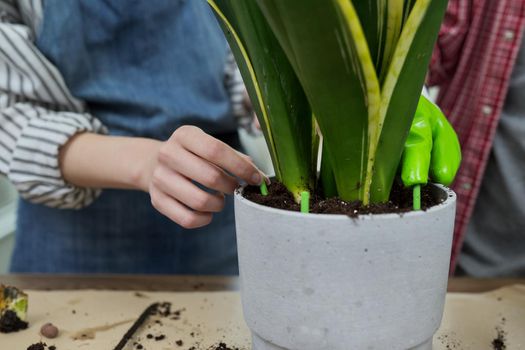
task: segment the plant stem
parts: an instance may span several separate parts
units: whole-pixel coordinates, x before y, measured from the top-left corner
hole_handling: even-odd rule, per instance
[[[419,185],[415,185],[413,188],[413,209],[416,211],[421,210],[421,186]]]
[[[260,186],[260,189],[261,195],[266,196],[268,195],[268,191],[267,186],[265,182],[266,181],[263,181]]]
[[[309,206],[310,198],[310,194],[308,191],[305,191],[301,192],[301,204],[300,202],[301,208],[301,212],[304,213],[309,213]]]

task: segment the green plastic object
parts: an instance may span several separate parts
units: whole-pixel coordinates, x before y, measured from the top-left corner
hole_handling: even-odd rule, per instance
[[[415,185],[413,188],[413,209],[416,211],[421,210],[421,185]]]
[[[304,192],[301,192],[301,203],[300,201],[301,208],[301,212],[304,213],[309,213],[310,194],[310,193],[306,191],[302,191]]]
[[[421,96],[414,119],[411,126],[407,140],[405,144],[401,165],[401,176],[403,183],[406,187],[411,187],[415,185],[423,185],[428,183],[429,177],[434,182],[449,186],[453,181],[459,168],[461,160],[461,150],[458,138],[454,130],[440,109],[425,97]]]
[[[268,191],[266,183],[263,181],[260,186],[260,189],[261,195],[266,196],[268,195]]]

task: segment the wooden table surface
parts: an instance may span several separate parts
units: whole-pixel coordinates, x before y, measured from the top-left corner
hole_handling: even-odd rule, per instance
[[[44,290],[72,290],[81,289],[126,290],[165,291],[210,291],[235,290],[239,288],[238,277],[186,276],[160,275],[45,275],[31,274],[19,275],[0,275],[0,284],[12,285],[23,289]],[[450,278],[448,292],[483,292],[514,284],[525,284],[525,279],[483,279],[461,278]]]

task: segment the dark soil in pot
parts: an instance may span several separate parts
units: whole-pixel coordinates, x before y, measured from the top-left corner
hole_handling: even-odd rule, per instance
[[[405,213],[413,210],[413,202],[412,204],[413,193],[411,188],[405,188],[401,183],[395,182],[392,188],[390,199],[387,203],[375,204],[365,206],[359,201],[347,202],[337,198],[332,198],[326,199],[317,193],[313,194],[310,203],[310,213],[327,214],[341,214],[356,217],[359,215],[393,213]],[[300,206],[295,202],[292,194],[286,189],[284,185],[274,180],[268,187],[269,195],[263,196],[260,192],[259,187],[253,186],[246,187],[243,192],[243,196],[247,199],[256,203],[274,208],[295,211],[300,211]],[[425,210],[442,202],[435,194],[431,185],[421,187],[421,209]]]

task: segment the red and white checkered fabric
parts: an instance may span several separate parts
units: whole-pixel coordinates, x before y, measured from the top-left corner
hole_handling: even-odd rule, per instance
[[[429,85],[440,85],[440,92],[437,102],[450,120],[458,134],[462,147],[463,161],[453,187],[458,196],[458,206],[451,264],[451,273],[453,272],[461,249],[467,225],[471,216],[483,177],[496,129],[505,100],[511,75],[522,40],[523,30],[525,23],[525,0],[450,0],[445,20],[442,26],[433,56],[428,79]]]

